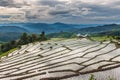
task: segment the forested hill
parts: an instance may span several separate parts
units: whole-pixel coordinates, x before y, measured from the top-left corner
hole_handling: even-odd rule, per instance
[[[120,25],[116,24],[108,24],[110,25],[106,25],[94,27],[83,28],[79,29],[75,29],[68,32],[62,32],[49,34],[48,37],[55,37],[62,38],[60,37],[67,38],[75,37],[75,35],[79,33],[84,34],[90,34],[92,36],[120,36]]]
[[[56,23],[52,24],[40,23],[18,23],[14,24],[8,24],[10,26],[7,26],[7,24],[2,26],[0,28],[0,41],[8,41],[18,39],[23,32],[26,32],[30,34],[38,34],[42,32],[43,31],[53,37],[58,37],[58,36],[60,37],[65,35],[63,33],[61,34],[62,31],[63,32],[68,32],[66,33],[65,33],[67,37],[67,38],[72,35],[72,33],[75,34],[79,33],[84,34],[96,34],[101,33],[102,35],[106,35],[106,34],[109,30],[110,35],[111,34],[117,35],[114,33],[118,33],[120,30],[120,25],[118,24],[110,24],[101,26],[100,24],[100,26],[96,25],[96,24],[93,25],[89,25],[85,24],[87,25],[72,24]],[[95,28],[95,25],[97,26]],[[70,32],[70,35],[69,34]]]
[[[57,23],[50,24],[46,23],[12,23],[4,24],[0,24],[0,41],[9,41],[17,39],[22,35],[22,33],[26,32],[30,34],[39,34],[43,31],[48,34],[53,33],[57,33],[62,31],[66,31],[69,32],[73,30],[76,30],[82,28],[93,26],[97,26],[99,24],[69,24],[57,22]]]
[[[120,30],[120,25],[116,24],[108,24],[110,25],[106,25],[94,27],[82,28],[83,29],[72,30],[73,32],[78,33],[83,33],[83,34],[87,33],[91,34],[92,33],[98,33],[110,31],[114,31],[118,30],[116,31]]]
[[[40,32],[45,31],[47,33],[51,33],[63,31],[69,31],[75,29],[75,30],[78,29],[88,27],[96,26],[99,24],[69,24],[57,22],[57,23],[50,24],[46,23],[14,23],[4,24],[0,24],[0,30],[4,31],[5,32],[9,32],[7,31],[12,32],[10,31],[15,32],[17,31],[18,32],[26,32],[35,33],[39,34]]]

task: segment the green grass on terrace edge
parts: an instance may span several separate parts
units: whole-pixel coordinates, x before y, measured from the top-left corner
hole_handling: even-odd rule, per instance
[[[60,41],[68,39],[69,38],[52,38],[49,40],[46,41]],[[71,39],[71,38],[70,37],[70,39]]]
[[[12,49],[4,53],[0,52],[0,58],[4,56],[8,56],[8,54],[13,52],[13,51],[17,50],[17,48],[13,48],[15,49]]]
[[[92,37],[90,38],[96,41],[109,41],[114,38],[109,37],[111,38],[106,37],[108,36],[103,36],[101,37]]]

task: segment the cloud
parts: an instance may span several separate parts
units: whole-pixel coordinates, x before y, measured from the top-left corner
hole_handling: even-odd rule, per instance
[[[52,7],[56,7],[55,6],[60,4],[64,4],[65,3],[57,0],[40,0],[39,3],[39,4],[48,6]]]
[[[21,22],[25,21],[25,12],[21,11],[17,8],[12,8],[4,7],[0,7],[0,12],[1,10],[0,14],[1,18],[0,16],[0,22],[17,22],[15,21]]]
[[[49,14],[52,15],[57,15],[68,14],[71,12],[69,11],[64,11],[58,10],[56,11],[50,11]]]
[[[120,1],[118,0],[83,0],[0,0],[0,20],[4,20],[8,21],[8,20],[12,22],[16,20],[17,22],[24,20],[22,21],[27,21],[27,22],[31,21],[46,22],[54,22],[61,21],[59,22],[77,23],[108,23],[113,21],[114,22],[119,22],[120,6]],[[8,13],[12,18],[8,19]],[[20,19],[12,19],[15,18],[17,17]]]
[[[21,0],[22,1],[18,0],[19,1],[15,0],[0,0],[0,6],[3,7],[10,7],[8,8],[14,7],[19,8],[25,5],[27,5],[27,3],[25,1]]]

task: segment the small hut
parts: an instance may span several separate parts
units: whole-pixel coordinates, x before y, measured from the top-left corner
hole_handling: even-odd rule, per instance
[[[88,36],[88,34],[83,35],[79,34],[75,35],[77,36],[77,39],[87,38]]]

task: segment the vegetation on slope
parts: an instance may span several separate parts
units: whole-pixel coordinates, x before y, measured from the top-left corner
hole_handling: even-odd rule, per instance
[[[3,53],[4,52],[0,52],[0,58],[4,56],[6,56],[10,53],[11,53],[16,50],[18,49],[16,48],[14,48],[8,51]]]
[[[72,31],[76,33],[80,33],[87,34],[85,33],[89,34],[96,33],[100,33],[109,31],[113,31],[120,30],[120,25],[116,24],[108,24],[110,25],[106,25],[94,27],[83,28],[75,30]]]
[[[110,30],[112,31],[107,31],[94,34],[92,35],[97,36],[120,36],[120,30]]]
[[[46,35],[45,37],[45,32],[42,32],[39,36],[35,34],[29,35],[27,33],[23,33],[19,40],[14,40],[7,43],[1,45],[0,47],[0,51],[3,56],[3,53],[6,53],[4,55],[9,53],[10,52],[14,50],[15,47],[15,50],[18,46],[20,49],[21,45],[29,44],[27,43],[32,43],[36,41],[43,41],[47,40]],[[10,50],[10,51],[9,52],[9,50]],[[8,52],[7,53],[7,51],[8,51]]]
[[[97,80],[93,74],[92,73],[89,79],[90,80]],[[109,78],[108,76],[109,80],[116,80],[114,79],[109,76]]]
[[[99,41],[110,40],[114,40],[112,39],[120,41],[120,33],[119,35],[120,32],[117,33],[116,31],[114,32],[110,31],[108,32],[104,32],[91,35],[92,37],[91,38]]]
[[[115,39],[116,40],[120,40],[120,36],[113,35],[109,35],[103,34],[102,36],[97,33],[93,34],[91,34],[90,37],[92,40],[101,41],[106,41]],[[76,38],[76,33],[68,32],[58,32],[60,33],[55,33],[49,34],[46,36],[50,39],[51,38],[67,38],[65,39],[70,38]]]

